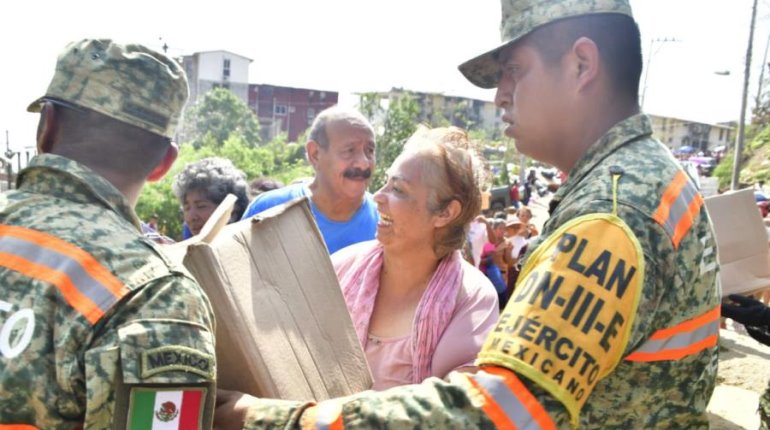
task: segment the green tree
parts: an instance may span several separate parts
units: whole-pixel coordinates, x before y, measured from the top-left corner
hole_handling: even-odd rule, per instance
[[[245,103],[229,90],[222,88],[215,88],[205,94],[199,102],[188,109],[185,115],[184,137],[187,142],[191,142],[194,146],[199,147],[212,140],[221,145],[234,134],[240,135],[249,146],[256,146],[260,143],[259,124],[256,116]]]
[[[364,93],[360,95],[358,108],[361,113],[373,123],[382,115],[383,115],[385,111],[382,106],[382,100],[379,94],[373,92],[369,93]]]
[[[770,182],[770,147],[770,124],[760,125],[758,124],[747,129],[746,145],[741,158],[741,168],[739,176],[739,183],[745,186],[751,185],[759,181]],[[734,152],[730,151],[720,162],[718,166],[714,169],[713,176],[718,178],[720,189],[727,189],[730,185],[733,167]]]
[[[385,172],[401,152],[405,141],[413,134],[417,127],[420,109],[413,94],[408,91],[390,98],[387,110],[382,107],[380,97],[376,94],[370,93],[362,95],[359,110],[369,118],[379,132],[377,138],[376,168],[373,177],[370,189],[377,190],[385,183]]]

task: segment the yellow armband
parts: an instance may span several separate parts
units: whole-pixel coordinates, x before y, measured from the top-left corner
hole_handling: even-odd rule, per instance
[[[643,285],[644,257],[638,241],[627,225],[614,214],[593,214],[580,217],[564,225],[541,244],[529,258],[520,276],[515,290],[496,327],[486,340],[477,360],[477,365],[496,365],[508,368],[530,379],[546,390],[563,404],[570,414],[572,425],[577,425],[580,411],[598,381],[612,372],[621,359],[627,344]]]

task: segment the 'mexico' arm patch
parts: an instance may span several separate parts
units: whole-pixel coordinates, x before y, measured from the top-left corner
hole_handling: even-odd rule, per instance
[[[144,379],[157,374],[170,371],[181,371],[194,373],[209,379],[213,378],[214,374],[214,360],[211,355],[203,353],[191,348],[182,346],[163,346],[142,352],[142,362],[141,377]]]
[[[621,359],[626,347],[644,282],[644,257],[638,241],[626,224],[619,217],[609,214],[592,214],[577,218],[561,227],[536,249],[521,272],[516,288],[497,325],[487,338],[477,361],[477,365],[492,364],[506,367],[528,377],[560,401],[570,413],[572,425],[577,425],[580,410],[598,382],[612,371]]]

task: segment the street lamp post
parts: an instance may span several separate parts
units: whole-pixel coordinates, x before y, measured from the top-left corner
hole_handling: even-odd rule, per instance
[[[736,139],[734,159],[731,183],[731,190],[737,190],[739,186],[739,177],[743,151],[745,132],[745,122],[748,94],[748,86],[749,84],[754,32],[757,8],[757,0],[754,0],[753,5],[750,31],[745,64],[743,90],[740,117],[738,127],[738,133]]]

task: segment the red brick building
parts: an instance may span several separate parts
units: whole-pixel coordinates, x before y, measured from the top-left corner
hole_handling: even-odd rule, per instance
[[[338,103],[338,92],[278,86],[265,84],[250,84],[248,94],[248,104],[258,117],[263,141],[269,141],[281,132],[287,133],[289,141],[296,141],[297,137],[308,129],[316,115],[323,110]]]

